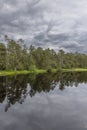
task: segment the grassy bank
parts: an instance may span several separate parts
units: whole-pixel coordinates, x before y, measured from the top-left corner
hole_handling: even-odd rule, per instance
[[[39,70],[37,69],[33,71],[22,70],[24,71],[0,71],[0,76],[4,76],[17,75],[23,74],[36,73],[34,74],[45,73],[47,71],[45,70]]]
[[[87,72],[87,69],[81,68],[73,68],[71,69],[58,69],[60,70],[56,69],[52,69],[51,72],[55,73],[56,72]]]
[[[0,76],[4,76],[17,75],[24,74],[35,73],[33,74],[46,73],[47,71],[48,70],[37,69],[36,70],[30,71],[25,70],[21,71],[0,71]],[[87,69],[84,69],[76,68],[74,69],[65,69],[57,70],[59,69],[55,70],[57,69],[53,69],[50,71],[54,73],[58,71],[65,72],[87,72]]]
[[[71,69],[62,69],[63,72],[87,72],[87,69],[79,68],[75,68]]]

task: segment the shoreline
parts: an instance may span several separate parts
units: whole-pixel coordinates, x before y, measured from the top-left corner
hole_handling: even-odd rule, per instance
[[[48,72],[49,73],[47,70],[39,69],[35,69],[37,70],[33,70],[29,71],[27,70],[13,71],[0,71],[0,76],[7,76],[16,75],[29,74],[37,74],[44,73]],[[61,69],[57,70],[59,69],[55,69],[49,70],[53,73],[60,72],[87,72],[87,69],[78,68],[74,68],[72,69]]]

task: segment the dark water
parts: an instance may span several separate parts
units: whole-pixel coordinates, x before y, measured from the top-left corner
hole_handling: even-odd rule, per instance
[[[80,72],[82,73],[62,73],[50,74],[52,73],[46,74],[32,75],[25,75],[9,77],[0,77],[0,130],[87,130],[87,73]]]

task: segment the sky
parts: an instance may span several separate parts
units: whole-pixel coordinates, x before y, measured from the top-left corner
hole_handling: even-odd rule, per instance
[[[63,49],[66,51],[79,52],[83,53],[87,53],[87,0],[0,0],[0,39],[2,40],[4,35],[8,35],[8,37],[15,39],[20,39],[20,38],[24,39],[26,44],[29,45],[34,45],[37,47],[39,46],[45,48],[49,48],[57,50]]]

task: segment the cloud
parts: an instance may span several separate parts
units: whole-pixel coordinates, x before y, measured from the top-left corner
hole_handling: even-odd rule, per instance
[[[19,38],[23,38],[27,44],[34,44],[37,46],[41,46],[45,48],[46,46],[52,48],[54,48],[56,50],[62,48],[69,51],[78,51],[85,52],[86,54],[87,50],[86,40],[87,30],[87,1],[85,0],[72,0],[74,1],[66,0],[14,0],[16,1],[8,0],[0,0],[0,9],[1,7],[0,16],[0,36],[7,34],[8,36],[16,39]]]

